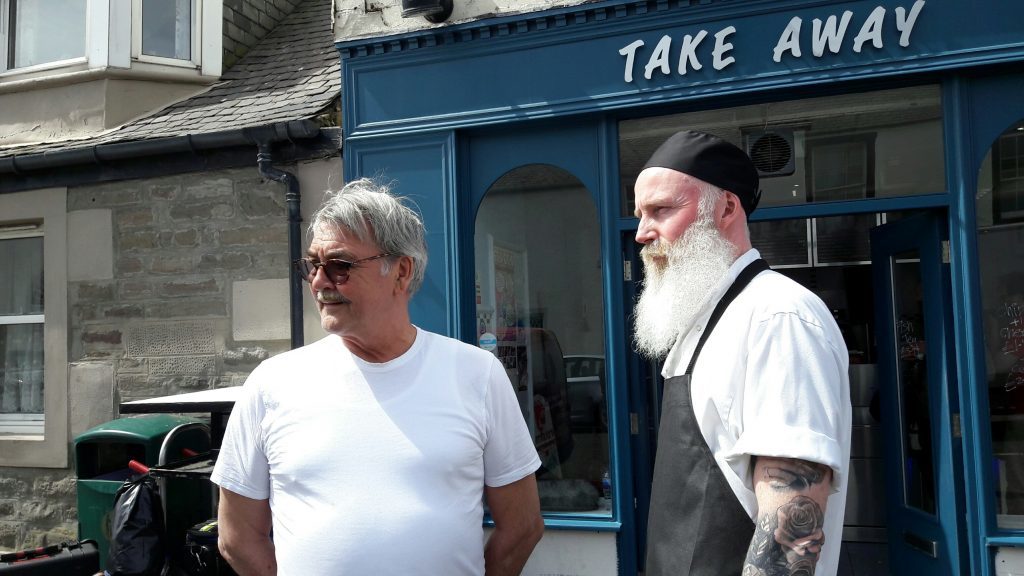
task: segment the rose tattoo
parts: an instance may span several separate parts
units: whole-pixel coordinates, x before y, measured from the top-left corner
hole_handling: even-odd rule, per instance
[[[824,534],[822,530],[824,519],[821,509],[815,501],[805,496],[797,496],[777,510],[778,525],[773,534],[776,542],[801,556],[809,554],[818,555],[824,542]]]

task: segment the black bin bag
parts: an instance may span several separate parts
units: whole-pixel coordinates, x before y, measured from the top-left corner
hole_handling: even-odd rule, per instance
[[[164,537],[164,514],[156,481],[147,474],[126,480],[115,494],[115,498],[107,572],[112,576],[160,576],[165,567],[166,559]]]

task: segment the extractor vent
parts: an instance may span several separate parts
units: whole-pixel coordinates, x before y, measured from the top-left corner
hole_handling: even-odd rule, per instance
[[[794,136],[792,130],[784,129],[771,129],[773,130],[751,132],[746,134],[746,144],[747,152],[758,171],[758,175],[762,177],[771,176],[784,176],[793,174],[795,170]]]

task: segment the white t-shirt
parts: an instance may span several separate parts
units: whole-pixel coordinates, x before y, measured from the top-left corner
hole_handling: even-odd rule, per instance
[[[458,341],[417,329],[416,341],[404,355],[383,364],[367,363],[351,354],[337,335],[266,360],[250,375],[231,415],[211,481],[226,489],[251,499],[270,499],[278,570],[280,576],[426,574],[483,575],[483,487],[506,485],[534,473],[540,463],[510,382],[494,355]]]
[[[833,491],[827,502],[824,527],[825,543],[818,561],[817,574],[836,574],[845,510],[850,454],[851,420],[847,347],[832,315],[821,300],[798,283],[771,270],[759,273],[729,306],[707,340],[694,367],[691,388],[692,403],[701,432],[731,488],[752,519],[756,519],[757,503],[752,483],[751,456],[756,455],[801,459],[831,466],[833,473]],[[684,374],[702,331],[718,301],[745,266],[761,256],[751,249],[735,262],[693,327],[679,338],[666,359],[662,373],[665,378]]]

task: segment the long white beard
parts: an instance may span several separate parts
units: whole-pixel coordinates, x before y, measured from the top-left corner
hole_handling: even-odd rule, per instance
[[[660,358],[668,353],[678,335],[686,333],[736,258],[734,245],[725,239],[709,219],[699,219],[692,224],[681,238],[667,246],[657,241],[645,247],[641,252],[644,264],[644,277],[640,296],[635,308],[634,338],[638,352],[650,358]],[[664,256],[660,263],[653,256]]]

